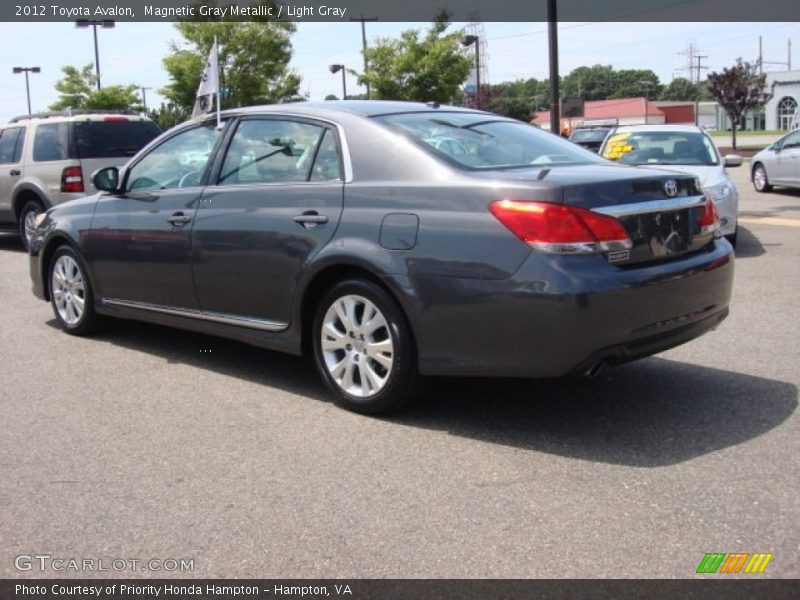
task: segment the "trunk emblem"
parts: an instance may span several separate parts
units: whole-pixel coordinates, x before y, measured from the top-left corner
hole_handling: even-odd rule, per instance
[[[664,190],[666,195],[671,198],[676,196],[678,192],[678,188],[677,183],[674,179],[668,179],[664,184]]]

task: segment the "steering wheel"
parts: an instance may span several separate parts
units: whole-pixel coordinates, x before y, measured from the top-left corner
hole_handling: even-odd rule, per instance
[[[178,188],[183,188],[186,184],[188,180],[192,185],[196,185],[200,180],[201,175],[202,177],[202,171],[198,170],[194,170],[187,173],[181,177],[178,183]],[[191,181],[190,178],[194,176],[198,177],[196,181]]]

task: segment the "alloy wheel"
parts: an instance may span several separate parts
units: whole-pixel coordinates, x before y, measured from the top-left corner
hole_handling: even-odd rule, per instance
[[[84,313],[86,297],[86,289],[84,277],[79,266],[73,257],[65,254],[58,257],[52,269],[51,284],[51,292],[53,296],[54,304],[60,318],[69,326],[74,326],[79,323]]]
[[[379,393],[389,381],[394,361],[395,349],[391,331],[386,318],[379,308],[367,298],[357,295],[345,295],[335,300],[329,307],[322,320],[320,342],[325,366],[330,376],[339,388],[349,395],[360,398],[369,398]]]

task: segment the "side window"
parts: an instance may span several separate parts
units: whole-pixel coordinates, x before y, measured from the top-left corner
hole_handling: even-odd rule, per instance
[[[782,146],[782,149],[796,148],[800,147],[800,131],[787,136]]]
[[[214,128],[214,123],[193,128],[176,135],[156,147],[135,164],[129,172],[126,185],[126,192],[143,192],[198,186],[220,132]]]
[[[282,182],[307,181],[319,142],[326,130],[320,126],[300,122],[266,119],[243,120],[235,132],[225,158],[218,183],[224,185]]]
[[[310,177],[310,181],[339,181],[342,179],[340,161],[335,136],[331,130],[326,130],[323,135],[323,138],[319,146]]]
[[[36,128],[33,146],[33,159],[35,162],[58,161],[68,159],[68,123],[52,123],[50,124],[41,124]]]
[[[16,151],[20,128],[8,128],[0,132],[0,163],[12,163],[19,162]],[[21,149],[22,143],[19,144],[21,155]]]

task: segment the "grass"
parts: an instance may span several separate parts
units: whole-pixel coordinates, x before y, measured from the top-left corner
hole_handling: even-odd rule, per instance
[[[772,135],[781,136],[786,134],[786,131],[778,130],[750,131],[737,131],[736,133],[737,139],[741,137],[764,136],[768,136]],[[732,132],[728,131],[714,130],[708,132],[711,137],[730,137]]]

